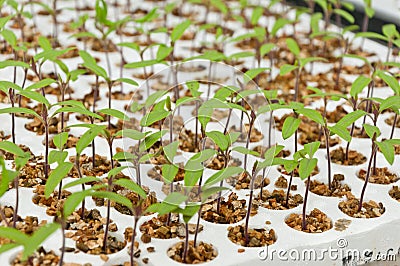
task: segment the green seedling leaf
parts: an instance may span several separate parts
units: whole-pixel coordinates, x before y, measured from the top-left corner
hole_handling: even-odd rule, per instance
[[[119,194],[113,192],[107,191],[96,191],[92,193],[92,196],[106,199],[110,200],[125,206],[129,208],[132,208],[132,202],[127,198]]]
[[[301,160],[299,166],[299,174],[301,179],[303,180],[308,178],[311,174],[314,169],[317,165],[318,161],[316,158],[308,159],[310,158],[305,158]]]
[[[136,183],[133,181],[132,180],[123,178],[124,179],[120,179],[114,182],[114,184],[121,186],[128,189],[137,194],[143,199],[147,196],[145,191]]]
[[[68,132],[61,132],[53,137],[53,142],[57,149],[62,150],[67,142],[68,138]]]
[[[94,140],[96,136],[100,134],[105,128],[107,126],[95,126],[86,131],[81,137],[78,141],[76,145],[76,151],[78,155],[82,154],[83,150]]]
[[[386,141],[382,141],[382,142],[375,141],[375,143],[383,154],[385,158],[389,164],[393,165],[395,157],[395,151],[393,146],[390,142]]]
[[[200,204],[187,204],[184,209],[180,209],[179,212],[180,213],[181,213],[183,217],[182,217],[185,223],[189,223],[190,219],[198,212],[201,206]]]
[[[71,215],[75,210],[80,203],[87,197],[93,194],[94,191],[92,190],[83,190],[85,191],[80,191],[73,193],[69,196],[67,198],[64,203],[64,217],[67,217]]]
[[[287,38],[286,41],[287,46],[291,53],[294,54],[297,58],[300,54],[300,49],[296,41],[292,38]]]
[[[111,176],[111,178],[114,177],[120,173],[125,169],[130,168],[127,166],[118,166],[120,167],[116,167],[110,170],[107,175],[109,179]]]
[[[129,138],[135,140],[139,140],[143,139],[146,135],[145,133],[132,129],[124,129],[119,131],[114,135],[117,137],[121,136],[124,137]]]
[[[345,19],[351,24],[354,24],[355,19],[354,18],[350,13],[342,9],[334,9],[333,11],[334,13],[339,15]]]
[[[29,65],[26,63],[20,61],[8,60],[4,60],[6,61],[1,61],[0,64],[0,69],[3,69],[7,67],[18,67],[29,68]]]
[[[363,124],[363,128],[364,126],[365,131],[370,138],[373,139],[374,135],[376,139],[378,137],[381,135],[381,132],[379,128],[375,126],[367,124]]]
[[[351,136],[348,130],[347,131],[347,127],[344,127],[340,125],[338,123],[330,127],[329,128],[329,129],[332,133],[337,135],[346,141],[349,142],[351,141]]]
[[[240,167],[228,167],[220,170],[207,179],[203,186],[204,190],[205,189],[212,186],[213,185],[219,183],[227,178],[240,174],[245,171],[244,170],[244,169]]]
[[[120,119],[124,121],[129,121],[130,118],[122,112],[118,110],[106,108],[98,111],[99,113],[103,113],[103,114],[107,115]]]
[[[386,24],[382,26],[382,33],[389,39],[393,39],[397,37],[397,38],[399,37],[399,33],[397,32],[396,27],[394,24]]]
[[[336,125],[346,128],[351,125],[355,122],[360,118],[366,114],[366,112],[362,110],[357,110],[347,114],[338,121]]]
[[[5,163],[3,157],[0,157],[1,174],[0,187],[0,196],[4,195],[4,193],[8,191],[10,182],[12,182],[19,174],[19,172],[6,169]]]
[[[173,47],[169,47],[165,45],[162,44],[161,46],[160,44],[157,52],[156,59],[159,61],[161,61],[168,57],[174,49]]]
[[[394,95],[396,96],[387,97],[389,98],[384,99],[380,105],[379,109],[379,113],[382,113],[384,110],[391,109],[398,111],[400,108],[400,96],[398,95]]]
[[[105,120],[101,116],[90,111],[85,108],[81,108],[69,106],[65,106],[58,109],[54,112],[53,116],[60,113],[76,113],[89,116],[101,120]]]
[[[202,202],[206,202],[211,196],[222,191],[228,190],[230,189],[225,187],[221,187],[217,186],[219,187],[211,187],[206,189],[205,190],[203,186],[203,189],[201,193],[201,198]]]
[[[97,177],[91,176],[86,176],[88,177],[84,177],[80,178],[77,180],[70,182],[69,183],[64,185],[62,189],[67,189],[76,186],[88,183],[97,182],[101,182],[101,179]]]
[[[22,260],[26,260],[29,256],[33,254],[37,249],[44,241],[45,240],[57,230],[60,228],[60,224],[56,223],[49,223],[45,225],[40,227],[39,228],[39,229],[33,233],[33,234],[25,244],[24,242],[24,250],[22,256]]]
[[[40,93],[33,91],[26,90],[22,90],[17,93],[25,97],[33,100],[43,104],[49,109],[50,105],[50,102]]]
[[[152,146],[153,146],[155,142],[156,142],[164,135],[169,131],[166,130],[161,130],[163,131],[158,131],[147,136],[146,137],[143,142],[140,143],[139,151],[142,152],[148,149]]]
[[[252,25],[257,25],[258,22],[260,18],[263,14],[264,10],[261,6],[257,6],[259,7],[254,8],[251,18],[251,20],[250,20]]]
[[[221,132],[217,131],[212,131],[210,132],[206,132],[207,137],[209,137],[222,151],[226,151],[229,147],[229,139],[228,141],[229,136],[225,135]]]
[[[175,177],[178,173],[179,169],[178,166],[177,166],[173,164],[164,164],[162,167],[162,175],[167,184],[169,184],[173,182],[175,178]]]
[[[50,164],[56,163],[56,162],[60,164],[63,163],[68,156],[68,152],[67,151],[51,150],[48,157],[49,157],[48,160]]]
[[[169,145],[163,146],[163,148],[164,154],[167,160],[171,162],[173,162],[174,159],[177,153],[178,148],[179,144],[179,141],[174,141],[174,142],[167,144]]]
[[[12,142],[8,141],[1,141],[0,144],[0,150],[2,150],[13,154],[20,157],[24,157],[25,156],[25,152],[17,145]]]
[[[151,66],[156,64],[160,62],[159,61],[155,59],[151,59],[153,60],[146,60],[130,63],[124,65],[124,68],[141,68]]]
[[[246,84],[250,81],[252,80],[260,74],[269,69],[270,68],[256,68],[246,71],[246,73],[244,75],[244,83]]]
[[[168,213],[173,212],[177,209],[178,209],[180,204],[187,200],[187,196],[184,195],[178,192],[169,193],[162,203],[154,204],[148,207],[147,210],[149,212],[156,212],[160,215],[163,215]]]
[[[133,79],[125,78],[119,78],[114,81],[119,82],[120,82],[128,84],[134,86],[138,86],[139,84],[135,81]]]
[[[325,125],[325,123],[324,119],[321,114],[317,111],[313,109],[307,108],[300,108],[296,110],[296,112],[303,115],[317,123],[321,125]]]
[[[315,152],[319,149],[320,145],[320,142],[318,141],[310,143],[304,145],[304,150],[310,157],[311,159],[314,156]]]
[[[355,34],[356,39],[358,37],[370,38],[373,39],[377,39],[385,41],[388,39],[386,37],[380,34],[373,32],[359,32]]]
[[[284,140],[285,140],[292,136],[296,131],[300,125],[301,121],[301,119],[292,117],[293,116],[288,116],[285,120],[282,129],[282,136]]]
[[[20,245],[24,245],[29,241],[29,237],[22,232],[17,229],[10,227],[1,226],[0,229],[0,237],[7,239],[9,239],[15,242]]]
[[[238,152],[242,154],[247,154],[259,157],[260,155],[259,153],[250,149],[248,149],[242,146],[237,146],[233,148],[232,147],[232,151],[234,151]]]
[[[380,70],[378,70],[377,73],[378,77],[379,77],[394,91],[396,95],[400,95],[400,86],[398,81],[396,78],[389,74],[389,75],[384,72]]]
[[[296,69],[298,69],[298,66],[286,64],[285,63],[282,67],[281,65],[280,71],[280,75],[282,75],[282,76],[287,74],[291,72]]]
[[[83,66],[87,68],[92,71],[96,75],[105,79],[105,80],[109,80],[108,79],[107,73],[102,67],[98,66],[96,61],[88,52],[80,50],[79,53],[80,56],[83,60],[84,61]]]
[[[185,21],[179,24],[172,30],[171,35],[171,41],[174,43],[181,38],[184,33],[189,26],[191,25],[191,21],[189,20],[185,20]]]
[[[299,59],[300,63],[300,66],[303,67],[309,63],[312,62],[320,61],[324,62],[328,62],[327,59],[320,57],[308,57],[306,58],[301,58]]]
[[[50,174],[46,183],[45,190],[44,194],[45,194],[46,199],[48,199],[63,178],[69,173],[73,166],[73,164],[69,162],[62,162],[64,163],[60,163],[56,169],[52,170]]]
[[[291,22],[287,19],[282,18],[278,18],[275,22],[271,31],[271,34],[272,36],[276,36],[277,32],[282,28],[289,23]]]
[[[131,161],[137,158],[137,156],[131,153],[127,152],[119,152],[115,154],[114,153],[113,159],[119,161]]]
[[[44,88],[56,82],[54,79],[46,78],[47,79],[43,79],[25,88],[27,89],[24,90],[31,91],[39,89]]]
[[[353,83],[351,87],[350,94],[353,98],[357,99],[358,98],[358,94],[362,92],[362,91],[371,81],[371,79],[367,77],[363,76],[359,76]]]
[[[267,43],[263,44],[260,48],[260,56],[263,57],[267,54],[273,49],[277,46],[276,45],[272,43]]]
[[[0,34],[3,36],[4,40],[6,40],[15,50],[15,48],[17,44],[17,38],[13,31],[12,31],[8,29],[3,29]]]

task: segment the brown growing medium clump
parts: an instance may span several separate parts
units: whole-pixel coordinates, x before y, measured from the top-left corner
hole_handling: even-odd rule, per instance
[[[384,168],[376,168],[376,172],[374,174],[372,170],[371,169],[371,174],[369,178],[369,182],[371,183],[380,184],[390,184],[395,182],[399,180],[400,178],[395,174],[389,171],[387,167],[382,167]],[[367,172],[367,171],[363,169],[361,169],[358,174],[358,177],[363,180],[365,180]]]
[[[201,241],[194,247],[192,239],[189,244],[187,256],[185,262],[183,259],[184,247],[184,243],[183,241],[176,244],[169,248],[167,252],[168,257],[178,262],[189,264],[197,264],[210,261],[216,258],[218,254],[217,250],[212,245]]]
[[[341,182],[345,179],[344,175],[340,174],[335,174],[331,183],[331,189],[330,191],[328,185],[320,182],[316,180],[312,180],[310,184],[310,191],[318,195],[325,196],[342,197],[352,190],[351,189],[347,184]]]
[[[385,209],[382,203],[376,203],[376,202],[372,200],[363,202],[363,207],[360,212],[359,210],[358,212],[359,204],[359,199],[355,198],[355,196],[350,193],[347,193],[346,198],[347,196],[347,200],[339,202],[339,209],[344,213],[352,217],[357,218],[373,218],[380,217],[385,211]]]
[[[389,195],[394,199],[400,202],[400,190],[398,186],[393,186],[391,190],[389,191]]]
[[[232,224],[240,221],[245,218],[246,214],[246,199],[238,199],[238,197],[235,193],[231,193],[228,197],[228,199],[222,198],[220,204],[221,204],[219,213],[217,210],[217,201],[207,203],[202,206],[201,217],[205,220],[209,222],[221,224]]]
[[[314,208],[309,215],[306,215],[306,230],[302,230],[302,214],[297,214],[293,213],[289,215],[289,216],[285,221],[286,224],[290,227],[296,230],[305,232],[310,233],[321,233],[330,230],[332,227],[332,223],[331,219],[328,218],[327,215],[318,209]]]
[[[332,162],[337,164],[344,165],[357,165],[365,163],[367,159],[364,155],[354,150],[349,150],[348,156],[348,160],[344,159],[346,158],[346,150],[342,147],[340,147],[336,149],[331,151],[330,154]]]
[[[260,195],[257,196],[256,199],[262,207],[274,210],[285,210],[297,207],[298,206],[302,203],[303,203],[303,197],[299,194],[294,195],[290,194],[289,196],[288,205],[286,205],[286,193],[285,191],[281,189],[282,190],[274,190],[271,192],[267,190],[263,190],[262,198],[260,200]]]
[[[234,188],[238,190],[243,189],[249,189],[250,187],[250,183],[251,179],[249,175],[245,172],[242,173],[242,174],[228,178],[226,182],[231,185],[236,187]],[[254,183],[254,189],[260,188],[262,184],[264,187],[270,184],[270,182],[269,178],[265,177],[263,180],[262,175],[259,175],[255,178]]]
[[[173,214],[171,217],[170,224],[167,224],[167,215],[160,216],[154,217],[148,221],[144,222],[140,227],[141,234],[146,234],[153,238],[164,239],[169,239],[178,237],[183,238],[185,237],[185,225],[179,221],[179,217]],[[188,224],[189,234],[194,234],[196,231],[196,224]],[[201,224],[199,227],[199,232],[203,231],[203,227]]]
[[[261,228],[257,229],[249,228],[248,230],[249,238],[249,242],[247,247],[260,247],[264,246],[271,245],[276,242],[276,235],[274,229],[267,229]],[[228,238],[234,243],[238,244],[242,246],[246,246],[245,229],[244,225],[232,226],[228,227]]]

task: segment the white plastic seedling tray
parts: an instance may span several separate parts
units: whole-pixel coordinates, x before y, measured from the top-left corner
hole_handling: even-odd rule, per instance
[[[310,193],[307,208],[309,212],[316,207],[326,213],[333,223],[340,219],[347,219],[352,221],[345,231],[330,230],[319,234],[310,234],[294,230],[285,224],[285,218],[291,213],[300,213],[302,205],[290,210],[282,211],[270,210],[260,207],[257,214],[250,218],[250,227],[262,227],[275,229],[277,242],[267,248],[246,248],[242,254],[237,251],[242,247],[231,242],[227,237],[227,227],[232,225],[219,225],[200,220],[205,229],[199,234],[199,240],[214,244],[219,254],[213,261],[203,264],[208,266],[260,265],[343,265],[342,260],[352,254],[360,255],[359,262],[379,259],[378,254],[396,254],[400,246],[400,203],[391,198],[388,193],[392,185],[378,185],[369,183],[366,193],[366,199],[372,199],[383,204],[387,210],[381,217],[372,219],[358,219],[347,216],[338,209],[338,203],[343,199],[323,197]],[[153,239],[147,245],[140,241],[141,234],[138,229],[137,241],[140,243],[141,255],[138,261],[142,265],[141,259],[149,257],[149,265],[164,266],[183,265],[174,261],[167,256],[167,249],[181,240],[177,238],[168,240]],[[82,252],[65,254],[65,262],[88,263],[95,265],[114,265],[129,261],[128,250],[130,243],[126,247],[117,253],[109,255],[109,260],[105,263],[99,256],[89,255]],[[17,143],[28,145],[36,156],[43,153],[42,137],[26,130],[23,125],[28,121],[22,118],[16,118]],[[45,215],[45,209],[32,203],[33,189],[22,188],[19,215],[23,217],[30,215],[50,222],[53,218]],[[358,166],[343,166],[332,164],[332,174],[341,173],[345,175],[345,182],[351,187],[353,195],[360,196],[363,181],[356,176],[357,170],[368,167],[366,163]],[[124,215],[112,209],[110,218],[119,226],[116,234],[122,238],[125,227],[133,227],[133,217]],[[94,82],[94,76],[84,76],[70,86],[75,89],[74,97],[81,97],[90,92],[89,82]],[[326,151],[321,149],[315,154],[319,160],[318,166],[321,172],[312,178],[326,182],[327,176]],[[354,138],[350,148],[362,153],[369,159],[370,153],[370,140]],[[156,191],[157,195],[162,195],[160,189],[161,183],[145,177],[153,165],[143,165],[141,169],[144,184]],[[43,243],[46,249],[53,249],[58,255],[61,241],[61,231],[58,231]],[[386,56],[386,48],[376,43],[366,40],[365,49],[377,52],[382,59]],[[293,153],[293,138],[283,141],[279,131],[273,130],[273,141],[283,145]],[[231,77],[232,67],[217,65],[213,73],[218,77]],[[267,176],[272,182],[265,188],[272,191],[275,187],[274,183],[281,174],[276,168],[271,168]],[[48,17],[38,17],[37,22],[43,34],[51,33]],[[96,138],[96,153],[108,156],[107,144],[102,138]],[[15,202],[15,190],[10,190],[0,201],[2,206],[9,205],[13,206]],[[383,114],[378,124],[384,138],[390,134],[390,126],[383,122],[389,115]],[[207,74],[207,68],[202,73],[185,74],[179,74],[179,82],[184,82]],[[180,41],[177,54],[186,57],[191,56],[186,48],[192,41]],[[10,120],[8,115],[0,115],[1,129],[10,134]],[[260,118],[256,127],[266,135],[268,131],[268,116]],[[16,255],[17,249],[0,255],[0,260],[4,266]],[[65,9],[58,17],[59,22],[69,21],[74,16],[71,10]],[[180,112],[185,121],[190,120],[193,107],[183,106]],[[105,218],[106,214],[106,207],[96,207],[91,199],[86,199],[87,209],[97,208]],[[392,95],[390,88],[377,88],[375,96],[383,97]],[[305,185],[299,178],[295,178],[294,183],[299,189],[293,192],[304,195]],[[98,103],[98,108],[107,106],[106,88],[101,88],[101,99]],[[150,10],[155,4],[134,1],[133,6]],[[74,39],[67,39],[68,35],[60,30],[60,41],[64,44],[74,43]],[[134,53],[125,48],[126,58],[133,62],[140,59]],[[113,100],[113,108],[121,110],[128,101]],[[399,175],[400,156],[396,156],[395,162],[390,169]],[[236,29],[235,35],[242,33],[246,30],[239,27],[237,23],[230,22],[229,27]],[[381,153],[377,153],[378,167],[388,166]],[[81,60],[76,58],[65,60],[68,66],[75,67]],[[241,51],[229,43],[225,49],[230,53]],[[104,54],[93,51],[93,55],[102,59],[100,65],[105,66]],[[9,80],[10,72],[1,70],[0,79]],[[305,249],[305,257],[313,248],[317,258],[302,258]],[[235,191],[240,197],[247,199],[248,190]],[[110,55],[113,64],[119,63],[119,55],[115,53]],[[217,128],[226,121],[221,119],[220,123],[212,122],[209,128]],[[59,6],[67,7],[72,5],[71,1],[59,1]],[[123,140],[115,140],[114,148],[124,146]],[[74,128],[69,132],[74,135],[80,135],[83,131]],[[304,17],[299,27],[307,27],[308,17]],[[135,70],[124,70],[124,75],[131,77]],[[67,247],[75,247],[75,241],[67,239]],[[328,109],[333,110],[338,103],[329,102]],[[345,64],[359,64],[360,62],[346,59]],[[53,65],[46,63],[43,67],[51,72]],[[146,248],[151,246],[156,248],[154,253],[148,253]],[[113,78],[118,77],[119,71],[113,67]],[[140,218],[139,225],[152,217],[152,216]],[[313,69],[320,69],[330,67],[324,63]],[[78,123],[73,115],[67,124]],[[145,95],[145,84],[142,80],[140,88]],[[164,66],[156,68],[164,73],[168,73]],[[193,129],[194,121],[186,123],[187,127]],[[245,65],[251,68],[252,60],[247,59]],[[109,5],[109,13],[114,15],[114,7]],[[250,156],[248,165],[250,169],[254,158]],[[252,143],[251,147],[260,144],[265,144],[266,138],[260,143]],[[134,90],[131,86],[125,85],[125,91]],[[400,138],[400,131],[396,128],[395,137]],[[171,17],[171,23],[177,23],[177,17]],[[197,62],[208,68],[208,62]],[[216,20],[215,14],[211,13],[210,20]],[[274,113],[278,116],[284,115],[284,111]],[[204,9],[197,9],[201,16],[204,13]],[[68,149],[70,155],[74,155],[74,149]],[[90,30],[93,24],[89,21],[87,25]],[[164,34],[159,34],[160,40],[165,38]],[[55,101],[54,96],[49,96],[50,101]],[[124,41],[132,41],[132,39],[124,37]],[[126,172],[134,178],[134,172]],[[196,41],[203,40],[201,34]],[[0,104],[1,109],[9,105]],[[391,261],[385,265],[396,265]],[[239,123],[237,116],[233,123]],[[82,43],[77,43],[78,47],[82,48]],[[348,76],[351,81],[356,77]],[[345,147],[346,143],[341,142],[341,146]],[[198,220],[195,215],[192,222]],[[85,152],[90,155],[90,148]],[[184,156],[176,159],[185,160]],[[120,40],[112,36],[115,41]],[[239,154],[232,154],[239,158]],[[400,185],[399,181],[393,185]],[[268,226],[265,221],[271,222]],[[19,81],[22,75],[18,75]]]

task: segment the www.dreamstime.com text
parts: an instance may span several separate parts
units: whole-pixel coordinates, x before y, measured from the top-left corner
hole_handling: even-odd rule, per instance
[[[348,248],[348,244],[347,239],[339,238],[335,247],[322,248],[320,249],[315,248],[295,249],[275,249],[267,246],[262,248],[258,251],[258,256],[261,261],[286,261],[290,262],[313,261],[342,261],[344,266],[349,265],[356,265],[361,262],[366,263],[373,261],[396,261],[396,255],[400,254],[400,248],[390,248],[384,251],[375,251],[371,249],[360,249]]]

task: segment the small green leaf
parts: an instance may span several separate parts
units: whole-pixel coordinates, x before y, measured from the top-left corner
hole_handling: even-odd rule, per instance
[[[351,88],[350,93],[351,96],[356,99],[358,98],[358,94],[361,93],[364,88],[370,83],[371,79],[367,77],[363,76],[359,76],[352,84]]]
[[[121,186],[128,189],[137,194],[143,199],[147,196],[145,191],[136,183],[133,181],[132,180],[123,178],[124,179],[120,179],[114,182],[114,184]]]
[[[301,160],[299,166],[299,174],[301,179],[303,180],[309,177],[317,165],[318,161],[319,160],[315,158],[309,159],[310,158],[305,158]]]
[[[139,84],[135,81],[133,79],[125,78],[119,78],[114,81],[119,82],[120,82],[128,84],[134,86],[138,86]]]
[[[25,154],[23,150],[17,145],[12,142],[8,141],[0,141],[0,150],[1,150],[12,153],[13,154],[17,156],[21,157],[25,156]]]
[[[188,223],[193,216],[198,212],[201,206],[200,204],[187,204],[184,209],[180,209],[179,212],[180,213],[181,213],[183,217],[182,217],[185,223]]]
[[[228,178],[242,173],[243,171],[244,173],[244,169],[240,167],[228,167],[220,170],[207,179],[203,187],[206,188],[218,183]]]
[[[63,163],[68,156],[68,152],[67,151],[51,150],[48,157],[49,164],[55,163],[56,162],[60,164],[61,163]]]
[[[325,125],[325,123],[324,119],[321,114],[317,111],[313,109],[307,108],[299,108],[301,109],[297,109],[296,112],[303,115],[317,123],[321,125]]]
[[[118,110],[114,109],[105,108],[98,111],[100,113],[114,117],[120,119],[124,121],[129,121],[130,118],[122,112]]]
[[[106,126],[96,126],[92,128],[91,128],[84,133],[80,138],[76,144],[76,150],[77,154],[82,154],[83,150],[94,140],[96,136],[100,134],[101,131],[105,129]]]
[[[346,20],[351,24],[354,24],[355,19],[354,18],[350,13],[342,9],[335,9],[332,11],[336,14],[337,14],[342,17]]]
[[[26,63],[20,61],[10,60],[5,60],[0,62],[0,69],[2,69],[8,67],[18,67],[29,68],[29,65]]]
[[[62,132],[54,136],[53,141],[54,145],[60,150],[62,150],[64,146],[67,142],[68,138],[68,132]]]
[[[216,131],[209,131],[211,132],[206,132],[207,137],[208,137],[213,140],[213,141],[222,151],[226,151],[228,149],[229,145],[228,136],[224,135],[222,132]]]
[[[181,38],[183,34],[186,30],[191,24],[191,21],[189,20],[185,20],[184,22],[180,23],[172,30],[171,35],[171,41],[174,42],[175,42]]]
[[[375,136],[375,138],[379,137],[381,134],[381,132],[379,128],[375,126],[367,124],[363,124],[364,129],[367,134],[371,139]]]
[[[284,66],[281,66],[280,71],[280,75],[282,76],[287,74],[293,71],[293,70],[298,69],[298,66],[286,64],[282,65]]]
[[[97,182],[101,182],[101,179],[97,177],[91,176],[88,176],[80,178],[77,180],[75,180],[64,185],[62,189],[64,190],[72,187],[88,183]]]
[[[247,154],[259,157],[260,155],[259,153],[250,149],[248,149],[242,146],[237,146],[232,148],[232,151],[234,151],[238,152],[242,154]]]
[[[165,180],[168,184],[173,182],[175,178],[175,177],[178,173],[179,169],[178,166],[177,166],[173,164],[164,164],[162,167],[162,176],[163,176]]]
[[[73,166],[73,164],[69,162],[62,162],[64,163],[60,163],[56,169],[52,170],[50,174],[46,183],[45,190],[44,194],[47,200],[50,196],[50,194],[54,192],[54,190],[58,185],[63,178],[65,178],[68,173],[69,173]]]
[[[25,89],[25,90],[30,91],[38,89],[44,88],[56,82],[54,79],[47,78],[42,80],[41,80],[31,85],[26,88]]]
[[[174,142],[167,144],[169,145],[163,146],[163,148],[164,154],[167,160],[171,162],[173,162],[174,159],[177,153],[178,148],[179,144],[179,141],[174,141]]]
[[[292,117],[293,116],[287,116],[285,120],[282,129],[282,136],[284,140],[285,140],[292,136],[296,131],[300,125],[301,121],[301,119]]]
[[[297,58],[300,54],[300,49],[296,41],[292,38],[287,38],[286,41],[287,46],[291,53],[294,54]]]
[[[59,229],[60,225],[61,224],[55,223],[48,223],[48,224],[41,226],[38,230],[34,232],[27,242],[24,245],[24,250],[22,256],[22,260],[25,260],[37,250],[41,244],[57,230]]]
[[[390,165],[393,165],[395,156],[395,152],[394,147],[391,143],[387,141],[383,141],[381,142],[375,141],[376,145],[378,146],[380,150],[383,154],[385,158]]]

